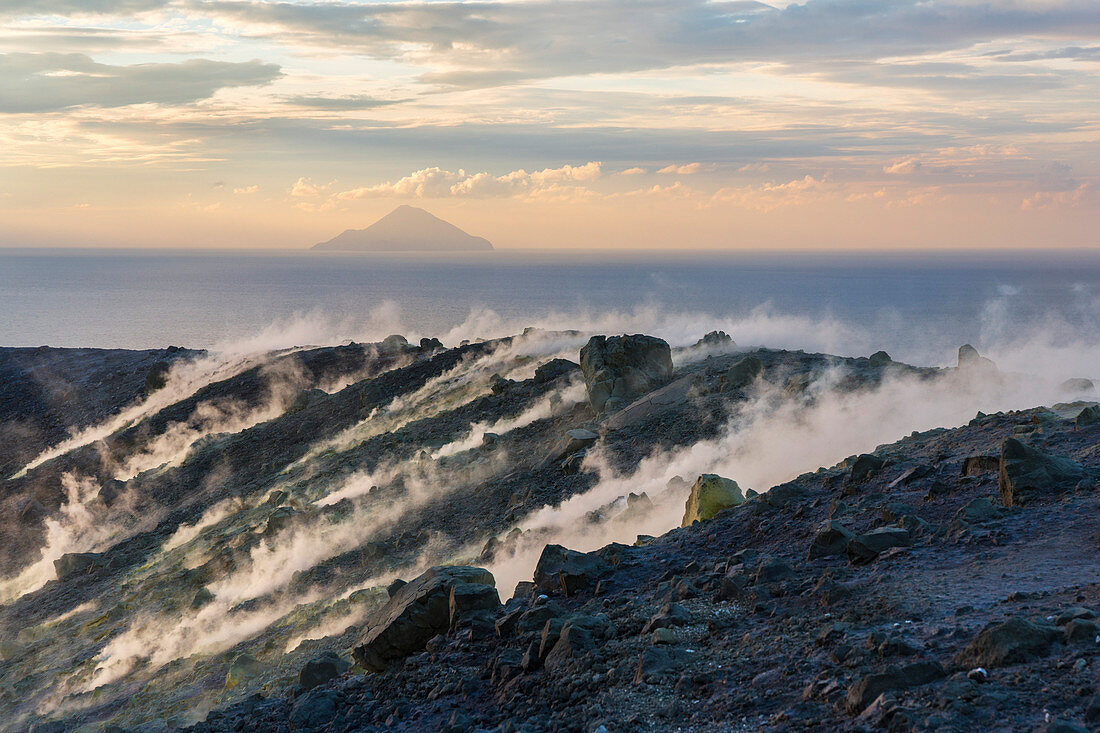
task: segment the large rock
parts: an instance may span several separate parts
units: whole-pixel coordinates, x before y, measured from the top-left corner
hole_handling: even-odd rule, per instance
[[[722,510],[742,504],[746,500],[736,481],[713,474],[702,474],[693,485],[687,500],[681,526],[686,527],[697,521],[711,519]]]
[[[299,683],[304,689],[309,690],[340,676],[351,668],[351,664],[332,651],[326,651],[305,664],[299,674]]]
[[[573,595],[578,591],[595,584],[599,579],[610,571],[610,566],[597,555],[575,551],[559,545],[549,544],[544,547],[534,573],[534,582],[540,590],[547,593],[560,591],[566,595]]]
[[[394,661],[421,650],[432,637],[447,630],[451,622],[451,604],[452,590],[457,586],[468,584],[495,586],[495,580],[490,572],[481,568],[457,566],[433,568],[397,590],[384,606],[370,616],[367,622],[367,631],[353,651],[356,662],[366,670],[374,672],[384,671]]]
[[[1084,476],[1084,471],[1078,464],[1067,458],[1047,455],[1010,437],[1002,443],[999,473],[999,487],[1003,505],[1008,506],[1017,506],[1044,495],[1059,494],[1073,488]]]
[[[726,348],[731,349],[736,347],[736,345],[731,337],[724,331],[720,330],[716,330],[707,333],[693,345],[696,348]]]
[[[854,714],[861,712],[879,697],[882,693],[898,690],[902,690],[935,682],[947,676],[943,667],[937,662],[923,661],[900,667],[892,667],[882,672],[867,675],[857,680],[849,690],[845,703],[848,712]]]
[[[554,358],[538,366],[535,371],[533,381],[537,384],[548,382],[576,371],[579,367],[574,362],[560,358]]]
[[[996,373],[997,369],[995,363],[991,360],[981,356],[977,350],[970,344],[965,344],[958,349],[958,368],[964,371],[982,373]]]
[[[1100,422],[1100,405],[1093,405],[1083,409],[1075,419],[1075,427],[1079,429]]]
[[[236,657],[231,664],[226,676],[225,683],[225,689],[231,689],[242,682],[255,677],[261,674],[264,668],[263,664],[253,656],[248,654],[241,654]]]
[[[1037,657],[1045,656],[1062,633],[1057,627],[1037,624],[1019,617],[1013,617],[1004,622],[991,624],[985,627],[971,643],[957,657],[956,661],[963,666],[997,667],[1026,662]]]
[[[814,559],[820,557],[843,555],[849,542],[854,538],[854,534],[837,521],[829,520],[815,536],[811,543],[809,551],[809,558]]]
[[[403,353],[409,349],[409,343],[403,335],[395,334],[386,337],[379,345],[379,350],[381,354],[389,356]]]
[[[852,483],[858,483],[866,480],[881,470],[885,465],[885,460],[873,454],[861,454],[853,461],[849,478]]]
[[[721,387],[726,390],[740,390],[750,385],[764,372],[764,364],[758,357],[750,355],[742,359],[728,369]]]
[[[461,583],[452,586],[449,603],[449,621],[451,626],[455,626],[461,617],[472,612],[482,610],[494,610],[501,605],[497,591],[492,585],[477,583]]]
[[[869,357],[869,365],[873,367],[884,367],[893,363],[893,361],[889,354],[885,351],[880,350],[876,352]]]
[[[869,562],[885,551],[892,548],[910,546],[911,538],[909,533],[906,529],[891,527],[882,527],[857,536],[848,542],[846,546],[846,552],[853,563]]]
[[[90,574],[106,566],[106,560],[101,553],[68,553],[53,561],[58,580],[63,580],[74,576]]]
[[[673,371],[670,346],[661,339],[640,334],[619,336],[593,336],[580,352],[580,365],[585,381],[590,404],[596,412],[616,409],[624,406],[634,399],[670,381]]]

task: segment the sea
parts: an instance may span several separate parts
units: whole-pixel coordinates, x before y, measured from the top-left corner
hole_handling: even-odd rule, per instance
[[[689,345],[710,330],[724,330],[741,345],[789,348],[857,356],[885,349],[896,359],[933,365],[953,363],[958,346],[966,342],[993,353],[1031,349],[1055,359],[1067,349],[1087,360],[1100,342],[1100,250],[898,252],[498,251],[465,255],[393,255],[271,251],[0,249],[0,346],[159,348],[171,345],[216,349],[255,349],[379,339],[391,333],[442,338],[445,344],[517,333],[528,327],[661,335],[675,346]]]

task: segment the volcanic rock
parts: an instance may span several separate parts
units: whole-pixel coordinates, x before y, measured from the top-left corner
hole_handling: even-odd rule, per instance
[[[353,651],[356,662],[369,671],[380,672],[388,668],[390,663],[422,649],[428,640],[447,629],[451,622],[450,603],[452,589],[456,586],[466,584],[496,585],[492,574],[481,568],[455,566],[432,568],[398,590],[383,607],[370,616],[366,625],[368,630]]]
[[[538,588],[544,592],[562,592],[566,595],[572,595],[582,589],[595,585],[598,580],[610,570],[608,564],[595,554],[578,552],[558,545],[549,544],[544,547],[534,573],[534,581]]]
[[[862,711],[883,693],[927,684],[942,679],[947,676],[943,667],[937,662],[922,661],[900,667],[892,667],[883,672],[866,675],[855,682],[849,690],[844,704],[849,713],[855,714]]]
[[[764,364],[758,357],[751,355],[742,359],[728,369],[724,377],[723,388],[727,390],[735,390],[742,389],[752,384],[764,371]]]
[[[591,407],[598,413],[623,407],[634,399],[671,381],[673,370],[670,346],[661,339],[640,334],[619,336],[593,336],[580,352],[580,365],[585,381]]]
[[[299,674],[299,683],[306,691],[340,676],[351,668],[351,664],[333,652],[326,652],[305,663]]]
[[[1049,652],[1054,642],[1061,634],[1060,630],[1053,626],[1037,624],[1020,617],[1013,617],[1003,622],[987,625],[978,635],[956,658],[956,662],[963,666],[992,668],[1025,662],[1037,657],[1044,656]]]
[[[815,536],[809,550],[809,558],[814,559],[820,557],[840,555],[844,554],[849,542],[854,538],[854,534],[840,523],[834,520],[829,520]]]
[[[911,544],[910,534],[907,530],[893,527],[882,527],[857,536],[846,545],[846,552],[853,563],[868,562],[887,550],[896,547],[903,547]]]
[[[735,481],[713,474],[702,474],[692,487],[686,503],[684,516],[680,527],[687,527],[697,521],[711,519],[723,510],[742,504],[745,500],[740,488]]]
[[[1010,437],[1002,445],[999,472],[999,488],[1003,504],[1009,507],[1022,505],[1036,498],[1062,493],[1074,487],[1084,476],[1084,471],[1078,464],[1069,459],[1045,454]]]

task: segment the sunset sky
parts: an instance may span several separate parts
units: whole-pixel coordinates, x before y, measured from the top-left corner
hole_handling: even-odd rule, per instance
[[[502,248],[549,247],[959,247],[1094,246],[1100,244],[1100,7],[1096,0],[814,0],[803,2],[652,0],[397,2],[215,0],[2,0],[0,15],[0,246],[303,247],[370,223],[400,203],[421,206]]]

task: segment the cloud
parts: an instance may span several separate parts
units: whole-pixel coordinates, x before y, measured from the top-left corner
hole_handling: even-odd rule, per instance
[[[297,46],[312,46],[407,62],[428,69],[421,78],[426,83],[462,88],[510,85],[529,80],[598,73],[620,73],[704,64],[778,62],[814,69],[823,62],[864,62],[969,48],[975,43],[1024,37],[1051,40],[1093,38],[1100,34],[1100,20],[1093,0],[1019,1],[992,3],[963,0],[809,0],[781,8],[755,1],[657,0],[624,3],[619,0],[499,2],[312,3],[229,0],[190,0],[188,8],[231,23],[246,24],[252,34]],[[943,64],[935,68],[881,64],[882,83],[919,84],[923,75],[939,86],[961,85],[971,92],[982,87],[971,80],[980,70]],[[874,73],[871,65],[859,63],[858,67],[837,66],[828,73]],[[1040,79],[1026,73],[1014,78],[1039,87],[1055,82],[1055,77]]]
[[[617,175],[626,176],[644,175],[647,172],[645,168],[637,167],[631,167],[619,172]]]
[[[711,167],[705,167],[700,163],[696,162],[687,164],[679,165],[674,164],[663,167],[657,171],[660,174],[694,175]]]
[[[1022,201],[1021,208],[1026,211],[1032,210],[1057,209],[1075,207],[1080,205],[1092,196],[1093,187],[1087,183],[1083,183],[1071,190],[1049,191],[1039,191]]]
[[[17,53],[0,55],[0,113],[30,113],[55,111],[76,107],[119,107],[147,103],[173,105],[189,103],[208,98],[223,88],[265,85],[281,76],[280,67],[257,60],[237,63],[194,59],[178,63],[158,63],[118,66],[97,63],[85,54]]]
[[[469,174],[464,170],[451,171],[436,167],[422,169],[395,181],[343,191],[337,194],[337,199],[346,200],[381,197],[388,198],[500,197],[561,195],[566,189],[574,189],[580,184],[598,179],[601,175],[602,162],[592,161],[580,166],[567,165],[530,172],[521,169],[499,176],[484,172]]]
[[[785,206],[805,204],[830,192],[828,185],[823,180],[808,174],[802,178],[791,180],[784,183],[768,183],[738,187],[731,187],[720,189],[711,197],[710,204],[728,203],[749,209],[766,212]]]
[[[914,173],[919,170],[922,165],[920,161],[915,158],[906,158],[883,166],[883,172],[889,175],[909,175]]]
[[[0,15],[64,16],[79,15],[128,15],[161,8],[168,4],[168,0],[5,0],[0,7]]]
[[[346,110],[362,110],[390,106],[407,100],[399,99],[389,100],[372,97],[365,95],[357,95],[338,97],[300,95],[286,98],[286,102],[298,106],[317,109],[337,111]]]
[[[310,178],[304,177],[300,177],[293,185],[289,191],[289,196],[302,198],[317,197],[321,195],[330,188],[331,184],[320,185],[313,182]]]
[[[251,185],[253,186],[242,187],[233,189],[233,193],[237,195],[249,195],[257,193],[259,190],[259,185]]]

